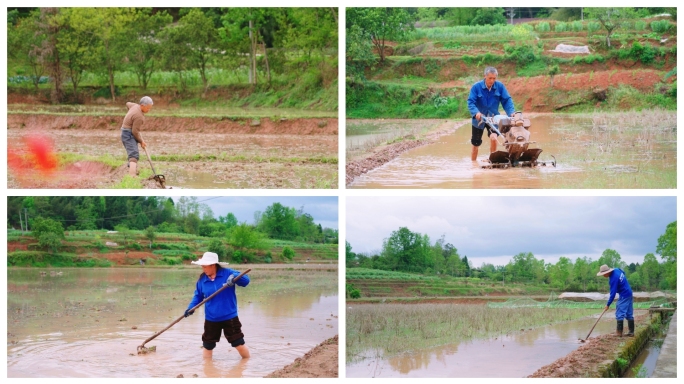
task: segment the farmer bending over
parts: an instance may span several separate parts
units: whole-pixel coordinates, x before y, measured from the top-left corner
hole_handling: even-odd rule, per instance
[[[128,111],[124,119],[121,129],[121,139],[127,153],[129,172],[131,176],[137,176],[137,163],[139,158],[138,145],[139,142],[143,149],[146,149],[146,143],[144,142],[140,133],[140,129],[144,122],[144,115],[150,111],[153,105],[152,99],[147,96],[141,97],[140,104],[128,102],[126,104]]]
[[[219,263],[217,253],[206,252],[200,260],[191,262],[192,264],[201,265],[203,272],[197,281],[194,296],[185,313],[186,318],[194,313],[190,309],[225,285],[230,286],[205,303],[205,315],[204,332],[202,336],[203,348],[203,357],[211,359],[216,343],[220,341],[222,331],[228,341],[239,353],[242,358],[250,357],[249,348],[245,345],[244,336],[241,330],[241,324],[238,318],[237,302],[234,283],[245,288],[250,282],[249,278],[246,274],[235,283],[232,279],[241,273],[225,267],[228,263]]]
[[[615,297],[616,293],[620,294],[617,302],[615,315],[617,320],[617,326],[616,335],[623,336],[623,320],[627,318],[629,331],[625,336],[634,337],[633,294],[624,272],[618,268],[610,268],[605,264],[601,266],[597,276],[601,276],[609,278],[610,294],[605,310],[609,308]]]
[[[486,67],[484,71],[484,79],[474,84],[471,88],[467,103],[469,111],[472,117],[472,132],[471,143],[473,146],[471,154],[472,161],[476,161],[478,152],[478,148],[482,143],[482,137],[485,126],[481,120],[484,117],[495,116],[499,114],[498,108],[501,103],[507,115],[512,116],[515,111],[513,100],[503,84],[496,80],[499,72],[493,67]],[[490,138],[490,153],[495,152],[497,147],[497,133],[491,132],[487,126],[488,137]]]

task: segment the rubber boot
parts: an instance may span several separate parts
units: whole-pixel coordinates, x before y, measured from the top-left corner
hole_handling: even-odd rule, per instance
[[[629,337],[634,337],[634,319],[629,319],[627,320],[628,324],[628,333],[624,335],[626,336]]]
[[[623,335],[623,328],[624,324],[623,320],[617,320],[617,325],[616,334],[618,337],[622,337]]]

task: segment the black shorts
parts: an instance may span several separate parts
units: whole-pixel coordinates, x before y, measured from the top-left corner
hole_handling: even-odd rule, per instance
[[[486,129],[487,133],[487,137],[491,136],[492,133],[489,128],[485,125],[486,126],[482,129],[475,127],[477,126],[472,126],[472,130],[471,143],[474,146],[479,147],[482,143],[482,136],[485,129]]]
[[[230,342],[233,347],[235,347],[244,343],[243,339],[244,335],[241,330],[241,324],[237,316],[228,320],[216,322],[205,320],[204,328],[204,332],[202,336],[202,341],[206,343],[215,343],[220,341],[222,331],[228,342]],[[238,343],[239,341],[243,342]]]

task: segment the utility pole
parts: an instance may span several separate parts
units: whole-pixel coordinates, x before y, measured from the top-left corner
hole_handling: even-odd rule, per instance
[[[583,21],[584,20],[583,17],[583,9],[581,6],[581,20]]]

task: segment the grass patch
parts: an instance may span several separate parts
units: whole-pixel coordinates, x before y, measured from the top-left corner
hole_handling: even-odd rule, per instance
[[[218,155],[204,154],[186,155],[182,154],[162,155],[151,155],[152,161],[167,162],[183,162],[206,161],[238,162],[259,163],[291,163],[314,164],[337,164],[339,160],[335,157],[288,157],[270,156],[266,157],[258,156],[230,155],[223,153]]]
[[[17,251],[8,253],[7,258],[7,266],[18,267],[105,267],[109,267],[113,264],[107,260],[81,256],[69,253],[58,253],[52,254],[40,251]]]
[[[379,357],[387,357],[419,349],[435,347],[441,345],[514,332],[522,328],[527,328],[576,319],[595,313],[595,310],[559,309],[553,311],[527,308],[488,308],[483,305],[467,304],[463,305],[449,304],[378,304],[374,305],[357,305],[347,310],[347,325],[346,354],[348,363],[366,358]]]

